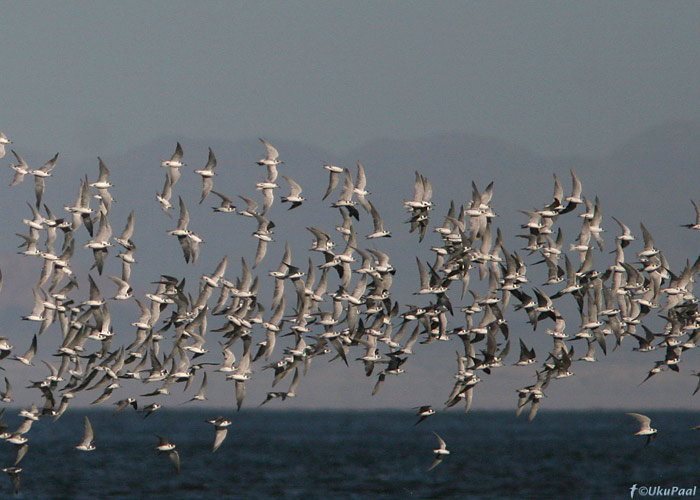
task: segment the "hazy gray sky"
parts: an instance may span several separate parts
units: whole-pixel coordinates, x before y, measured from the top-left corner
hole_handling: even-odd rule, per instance
[[[670,118],[700,118],[700,35],[700,5],[694,2],[409,2],[82,2],[35,1],[6,3],[2,10],[2,129],[17,141],[46,151],[78,149],[91,156],[120,150],[162,135],[233,139],[262,135],[296,140],[343,153],[375,138],[411,138],[446,131],[493,135],[547,154],[607,152],[622,137],[628,137],[651,125]]]

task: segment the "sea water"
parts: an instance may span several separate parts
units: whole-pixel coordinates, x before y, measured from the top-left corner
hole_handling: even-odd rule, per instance
[[[129,408],[115,417],[111,412],[71,409],[55,424],[48,418],[35,423],[28,435],[30,448],[22,463],[20,499],[161,499],[165,500],[256,499],[601,499],[644,498],[643,492],[690,489],[700,484],[700,433],[689,429],[700,422],[700,415],[692,412],[647,412],[659,430],[657,438],[646,447],[646,438],[633,436],[639,425],[623,411],[576,412],[542,411],[532,423],[507,411],[439,412],[417,426],[414,411],[236,411],[211,409],[158,411],[146,418]],[[215,454],[211,452],[215,428],[204,421],[222,415],[232,420],[226,440]],[[179,476],[167,456],[155,451],[158,433],[176,444],[182,462]],[[97,450],[83,453],[73,448],[82,439],[84,414],[89,416],[95,431]],[[435,469],[428,471],[437,444],[436,431],[446,442],[451,453]],[[11,466],[17,451],[12,444],[0,444],[0,466]],[[0,477],[0,498],[14,498],[10,477]],[[9,409],[5,417],[11,431],[21,420]]]

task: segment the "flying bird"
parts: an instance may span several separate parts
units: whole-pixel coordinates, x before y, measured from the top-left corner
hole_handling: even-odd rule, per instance
[[[183,150],[180,142],[177,142],[175,151],[169,160],[165,160],[161,162],[161,168],[169,168],[169,177],[170,177],[172,186],[174,186],[178,181],[180,177],[180,168],[187,165],[182,162],[183,154]]]
[[[211,192],[217,196],[221,199],[221,204],[217,207],[213,207],[213,212],[228,213],[232,213],[236,211],[236,207],[233,204],[232,199],[225,195],[216,191],[212,190]]]
[[[436,413],[434,409],[429,405],[424,405],[426,406],[416,407],[418,411],[416,414],[419,418],[417,422],[414,425],[414,426],[419,424],[429,417]]]
[[[3,472],[7,473],[11,480],[13,487],[15,495],[18,495],[20,490],[20,473],[22,470],[22,468],[15,466],[7,467],[2,469]]]
[[[263,143],[267,151],[267,153],[265,157],[258,160],[256,164],[263,166],[275,166],[280,164],[284,162],[278,160],[279,154],[276,148],[275,148],[266,140],[262,138],[258,139]]]
[[[693,207],[695,211],[695,220],[693,223],[683,224],[682,223],[681,227],[684,227],[695,230],[700,230],[700,207],[696,204],[694,200],[690,200]]]
[[[159,203],[161,208],[165,214],[171,217],[169,210],[172,206],[170,201],[172,194],[172,187],[173,183],[170,175],[166,174],[165,177],[164,186],[161,193],[156,193],[156,198]]]
[[[95,437],[92,426],[88,417],[85,415],[84,422],[84,432],[82,441],[75,447],[77,450],[84,451],[92,451],[96,449],[95,442]]]
[[[209,148],[209,153],[208,160],[204,168],[195,170],[194,173],[199,174],[202,178],[203,184],[201,196],[200,200],[200,204],[204,201],[212,190],[213,186],[213,176],[215,175],[214,170],[217,164],[216,158],[211,148]]]
[[[136,399],[129,397],[116,402],[114,404],[117,408],[113,415],[115,416],[125,410],[128,406],[132,406],[133,410],[138,410],[138,404]]]
[[[430,466],[427,470],[428,471],[432,470],[440,464],[445,456],[450,454],[450,452],[447,448],[445,441],[435,432],[433,432],[438,442],[438,448],[433,450],[434,460]]]
[[[339,182],[339,174],[343,172],[344,168],[329,164],[324,164],[323,168],[330,172],[329,183],[326,192],[321,200],[325,200],[333,191],[337,186]]]
[[[206,420],[207,423],[212,424],[215,428],[216,433],[214,441],[211,452],[213,453],[216,452],[226,438],[228,430],[227,428],[232,424],[232,422],[221,416],[214,419]]]
[[[292,179],[285,175],[283,177],[287,182],[290,186],[290,194],[287,196],[281,198],[281,202],[284,203],[288,202],[291,203],[289,210],[299,207],[305,199],[304,197],[300,196],[302,189],[300,185]]]
[[[630,416],[635,419],[639,423],[640,427],[638,431],[633,435],[638,436],[646,436],[647,438],[645,446],[650,444],[653,441],[657,434],[657,429],[650,427],[651,419],[647,416],[642,414],[636,413],[626,413]]]
[[[31,169],[24,159],[16,152],[13,149],[12,152],[15,157],[17,161],[17,164],[10,163],[10,168],[15,171],[10,187],[15,186],[21,183],[26,175],[31,173]]]
[[[383,220],[377,210],[374,206],[369,200],[365,200],[365,202],[368,206],[368,211],[371,215],[373,220],[374,231],[370,234],[366,236],[367,239],[371,239],[385,237],[391,237],[391,232],[384,228]]]
[[[174,466],[177,475],[180,473],[180,457],[178,451],[175,449],[176,445],[169,442],[168,439],[159,435],[156,435],[159,441],[158,445],[156,446],[156,450],[161,454],[167,454]]]
[[[35,191],[36,205],[37,209],[40,208],[45,188],[45,184],[44,180],[52,175],[51,171],[53,170],[57,162],[58,156],[58,152],[56,155],[48,161],[41,167],[37,169],[28,172],[34,176],[35,184]]]
[[[5,145],[10,144],[13,142],[2,132],[0,132],[0,158],[4,157],[6,153],[5,149]]]

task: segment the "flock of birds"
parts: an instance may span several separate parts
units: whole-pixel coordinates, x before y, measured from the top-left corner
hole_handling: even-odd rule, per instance
[[[401,304],[391,296],[396,271],[378,241],[392,235],[371,199],[364,167],[358,161],[356,175],[349,169],[327,164],[328,182],[323,201],[339,191],[330,207],[338,212],[339,224],[331,231],[309,224],[310,254],[294,260],[289,242],[275,270],[254,276],[274,239],[273,205],[276,199],[294,209],[305,203],[300,184],[283,174],[290,194],[278,197],[279,152],[263,138],[266,155],[256,162],[267,175],[253,187],[263,196],[237,196],[243,203],[236,206],[233,196],[214,189],[217,161],[211,148],[205,167],[193,171],[202,179],[200,205],[213,194],[220,203],[213,209],[218,219],[235,213],[255,220],[255,257],[251,267],[243,257],[234,274],[225,253],[204,264],[214,272],[202,275],[193,294],[185,279],[169,273],[155,277],[153,292],[136,298],[130,284],[131,270],[137,261],[138,241],[132,241],[137,220],[132,210],[120,235],[114,237],[110,220],[113,201],[109,167],[99,158],[97,179],[81,178],[75,203],[65,205],[59,215],[41,201],[59,160],[58,154],[35,170],[13,149],[13,187],[30,177],[34,179],[34,197],[21,239],[20,253],[38,263],[39,279],[31,284],[35,304],[22,320],[38,325],[26,351],[19,355],[5,337],[0,339],[0,359],[33,366],[41,336],[60,334],[60,347],[49,355],[60,358],[59,367],[42,357],[47,373],[43,380],[30,382],[43,402],[21,412],[23,423],[12,432],[2,423],[0,438],[18,448],[15,463],[3,469],[19,490],[20,462],[28,450],[31,425],[41,418],[58,420],[78,394],[93,394],[91,406],[117,399],[115,415],[131,408],[147,417],[162,407],[150,399],[199,387],[186,403],[205,402],[208,377],[217,376],[233,385],[238,411],[246,399],[246,384],[255,373],[272,372],[272,388],[260,405],[293,398],[316,357],[347,366],[360,364],[367,377],[376,376],[372,396],[378,393],[388,378],[400,376],[419,345],[457,339],[455,381],[443,404],[445,409],[461,404],[468,411],[481,378],[503,367],[512,346],[506,312],[526,315],[531,327],[551,337],[551,349],[538,359],[534,383],[517,390],[516,414],[526,411],[533,420],[550,384],[570,377],[577,362],[595,362],[598,355],[634,343],[633,352],[661,351],[663,355],[651,365],[647,379],[665,370],[678,371],[682,353],[696,347],[700,331],[700,314],[693,290],[694,277],[700,270],[700,257],[674,272],[643,223],[640,227],[643,246],[630,258],[630,246],[638,236],[616,216],[611,218],[618,226],[611,265],[595,267],[596,254],[605,255],[602,203],[584,195],[581,181],[571,169],[572,191],[567,197],[555,173],[553,198],[538,209],[522,210],[524,247],[518,251],[508,251],[500,229],[494,226],[493,183],[480,191],[473,182],[471,198],[460,206],[454,202],[437,218],[430,179],[416,171],[412,197],[404,202],[409,232],[415,233],[419,243],[434,232],[433,262],[416,257],[417,277],[412,280],[417,305]],[[168,217],[178,211],[177,226],[166,233],[177,238],[185,263],[198,264],[203,238],[192,229],[186,200],[173,197],[185,166],[182,146],[178,143],[170,159],[161,162],[165,182],[153,201]],[[139,312],[131,342],[111,327],[110,301],[132,301]],[[80,277],[70,261],[78,244],[93,252],[92,270]],[[232,419],[217,417],[207,421],[215,430],[212,453],[223,444]],[[518,366],[536,365],[538,357],[524,335],[519,338]],[[558,221],[563,217],[580,219],[580,232],[567,247]],[[105,269],[120,260],[121,274],[105,276],[116,286],[115,296],[107,297],[98,284]],[[175,444],[160,435],[155,450],[168,456],[179,473],[181,460]],[[87,452],[96,450],[95,431],[85,416],[83,439],[74,448]],[[546,265],[548,280],[542,285],[530,284],[527,266]],[[630,414],[641,423],[639,434],[651,437],[656,433],[644,415]],[[450,453],[439,435],[432,470]],[[561,305],[567,301],[577,306],[579,320],[565,319]],[[437,412],[430,404],[416,407],[419,424]],[[268,280],[274,289],[270,302],[258,293],[261,280]],[[653,332],[644,322],[647,317],[663,318],[665,328]],[[137,397],[125,387],[136,382],[153,388]],[[6,376],[2,402],[12,402],[12,383]],[[692,201],[696,218],[685,227],[700,230],[700,208]],[[372,231],[359,236],[360,218],[372,220]],[[0,158],[11,141],[0,132]],[[276,387],[285,379],[292,379],[286,392]],[[475,278],[484,284],[485,292],[471,285]],[[580,344],[585,347],[583,356],[574,355]],[[277,340],[288,337],[291,341],[282,347]],[[372,240],[372,248],[364,248],[363,240]],[[210,330],[210,319],[222,323]]]

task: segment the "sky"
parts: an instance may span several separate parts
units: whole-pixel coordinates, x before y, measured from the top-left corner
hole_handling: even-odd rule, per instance
[[[263,153],[256,137],[264,136],[277,144],[306,148],[296,163],[328,161],[312,152],[345,159],[366,147],[391,141],[394,146],[446,134],[484,138],[531,158],[606,158],[630,138],[668,121],[695,124],[700,120],[700,33],[700,5],[690,2],[403,2],[248,2],[244,3],[214,2],[31,2],[5,4],[0,39],[3,55],[1,128],[34,165],[60,151],[64,178],[47,187],[47,198],[58,207],[75,199],[79,175],[97,172],[95,157],[130,159],[122,171],[114,168],[115,185],[144,184],[131,191],[115,191],[121,212],[112,222],[115,233],[122,230],[129,204],[141,207],[140,188],[150,195],[162,187],[162,170],[139,171],[148,161],[155,165],[170,154],[176,139],[185,141],[188,164],[205,163],[207,145],[254,145],[236,158],[251,163]],[[551,407],[626,406],[654,403],[642,398],[649,393],[666,407],[687,406],[695,379],[682,378],[683,397],[675,397],[666,385],[635,398],[640,372],[631,373],[623,362],[580,367],[580,392],[569,391],[562,385],[552,389]],[[304,406],[354,407],[410,406],[412,385],[420,381],[422,393],[446,393],[444,380],[432,376],[435,368],[423,357],[392,399],[371,399],[371,384],[362,377],[338,377],[333,365],[323,366],[303,384],[318,397],[292,402]],[[512,408],[519,376],[508,366],[501,375],[484,381],[483,407]],[[12,245],[4,245],[2,261],[6,284],[0,299],[24,311],[18,297],[8,293],[8,285],[34,270],[15,257]],[[18,209],[12,220],[28,216],[24,200],[32,200],[31,187],[23,186],[3,198]],[[542,188],[528,181],[543,205],[551,194],[551,173],[543,172]],[[453,346],[426,346],[449,357],[440,373],[454,372]],[[506,167],[486,174],[497,179],[497,191],[514,172]],[[140,293],[160,271],[155,265],[141,275]],[[153,144],[164,145],[159,156],[134,159]],[[212,261],[197,272],[212,271],[220,256],[208,248]],[[195,179],[188,190],[196,208],[199,180]],[[176,244],[161,252],[180,260]],[[21,225],[7,223],[6,233],[25,231]],[[435,185],[450,190],[449,180],[433,178]],[[278,262],[282,249],[272,249],[269,262]],[[693,216],[685,195],[683,219]],[[412,173],[401,196],[411,195]],[[568,167],[559,174],[568,191]],[[621,384],[621,391],[602,382],[615,379]],[[424,173],[438,172],[438,166],[423,165]],[[655,166],[646,166],[640,177],[653,174]],[[406,235],[393,244],[413,244]],[[469,180],[460,181],[460,187],[470,193]],[[498,194],[519,189],[513,182]],[[157,207],[146,214],[163,219]],[[280,211],[278,223],[293,219]],[[382,214],[390,209],[377,199]],[[6,262],[22,262],[9,270]],[[392,177],[391,170],[375,177]]]
[[[69,148],[91,156],[122,150],[163,135],[232,140],[262,135],[298,141],[342,153],[379,138],[416,138],[439,132],[459,132],[495,136],[546,155],[602,153],[648,126],[670,119],[696,119],[700,113],[698,94],[700,47],[697,31],[700,8],[695,2],[443,2],[199,2],[49,2],[33,1],[4,5],[0,42],[3,49],[3,127],[17,141],[50,151]]]

